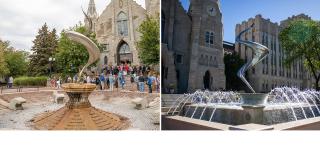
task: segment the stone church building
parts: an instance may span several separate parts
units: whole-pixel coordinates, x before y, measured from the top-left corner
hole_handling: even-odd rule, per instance
[[[188,11],[185,11],[179,0],[162,0],[161,19],[161,27],[162,63],[162,92],[165,93],[171,92],[182,93],[193,92],[199,89],[220,90],[225,88],[224,58],[223,45],[223,32],[222,15],[219,0],[190,0],[190,6]]]
[[[141,5],[137,4],[134,0],[111,0],[111,1],[99,16],[97,12],[94,0],[90,0],[88,10],[85,17],[85,26],[89,28],[90,25],[92,25],[91,30],[96,33],[96,37],[98,41],[103,47],[100,60],[99,67],[102,67],[108,65],[118,65],[122,63],[128,63],[134,65],[140,65],[136,44],[139,40],[141,35],[137,30],[141,23],[146,19],[147,15],[152,16],[159,16],[159,0],[146,0],[146,10]]]

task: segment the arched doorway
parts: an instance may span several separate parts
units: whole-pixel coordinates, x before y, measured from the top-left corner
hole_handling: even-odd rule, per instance
[[[106,55],[104,58],[104,65],[108,65],[108,57]]]
[[[117,63],[120,64],[131,64],[133,61],[133,56],[130,50],[130,48],[128,44],[125,42],[123,41],[119,43],[118,52],[118,59]]]
[[[208,90],[206,89],[210,90],[211,88],[210,84],[211,76],[209,71],[206,71],[204,76],[203,79],[204,89],[205,89]]]

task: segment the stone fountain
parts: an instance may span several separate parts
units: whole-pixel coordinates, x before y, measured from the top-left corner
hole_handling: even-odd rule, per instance
[[[56,111],[46,113],[36,116],[33,120],[35,129],[44,130],[120,130],[125,129],[129,126],[129,122],[127,118],[112,113],[106,112],[100,109],[93,107],[88,99],[90,94],[96,89],[96,85],[87,83],[88,84],[80,83],[80,78],[77,83],[69,83],[61,85],[63,89],[69,97],[69,99],[65,106]],[[83,68],[80,72],[78,77],[81,77],[85,69],[99,59],[100,50],[98,48],[95,43],[85,36],[76,32],[70,31],[65,33],[67,37],[74,41],[84,45],[89,53],[89,59],[87,64]]]

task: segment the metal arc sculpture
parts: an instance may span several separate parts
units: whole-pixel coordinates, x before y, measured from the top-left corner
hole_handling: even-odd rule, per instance
[[[236,42],[237,42],[246,46],[252,49],[253,53],[253,57],[252,60],[248,61],[245,65],[241,67],[237,74],[237,75],[247,86],[253,93],[257,93],[255,91],[245,77],[245,72],[260,62],[265,58],[267,57],[269,53],[270,53],[268,48],[265,46],[259,43],[251,41],[243,40],[241,40],[241,36],[246,32],[254,28],[254,24],[253,23],[250,27],[239,33],[239,34],[236,38]]]
[[[84,45],[87,50],[89,54],[89,59],[85,66],[82,69],[79,74],[78,82],[79,82],[83,73],[86,68],[97,61],[100,57],[100,51],[96,44],[90,39],[87,37],[77,32],[72,31],[69,31],[65,32],[65,34],[67,37],[73,41],[77,42],[83,45]]]

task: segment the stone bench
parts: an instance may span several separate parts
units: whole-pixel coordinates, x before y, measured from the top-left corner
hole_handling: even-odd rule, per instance
[[[63,94],[61,94],[56,91],[53,92],[54,102],[58,104],[62,104],[64,101],[65,95]]]
[[[148,103],[146,99],[140,98],[136,98],[132,100],[132,103],[136,105],[135,108],[136,109],[141,110],[142,109],[146,109],[144,108],[148,107]]]
[[[12,99],[10,102],[10,107],[8,108],[15,110],[23,110],[22,104],[25,103],[26,103],[26,99],[25,99],[21,97],[19,97]]]

